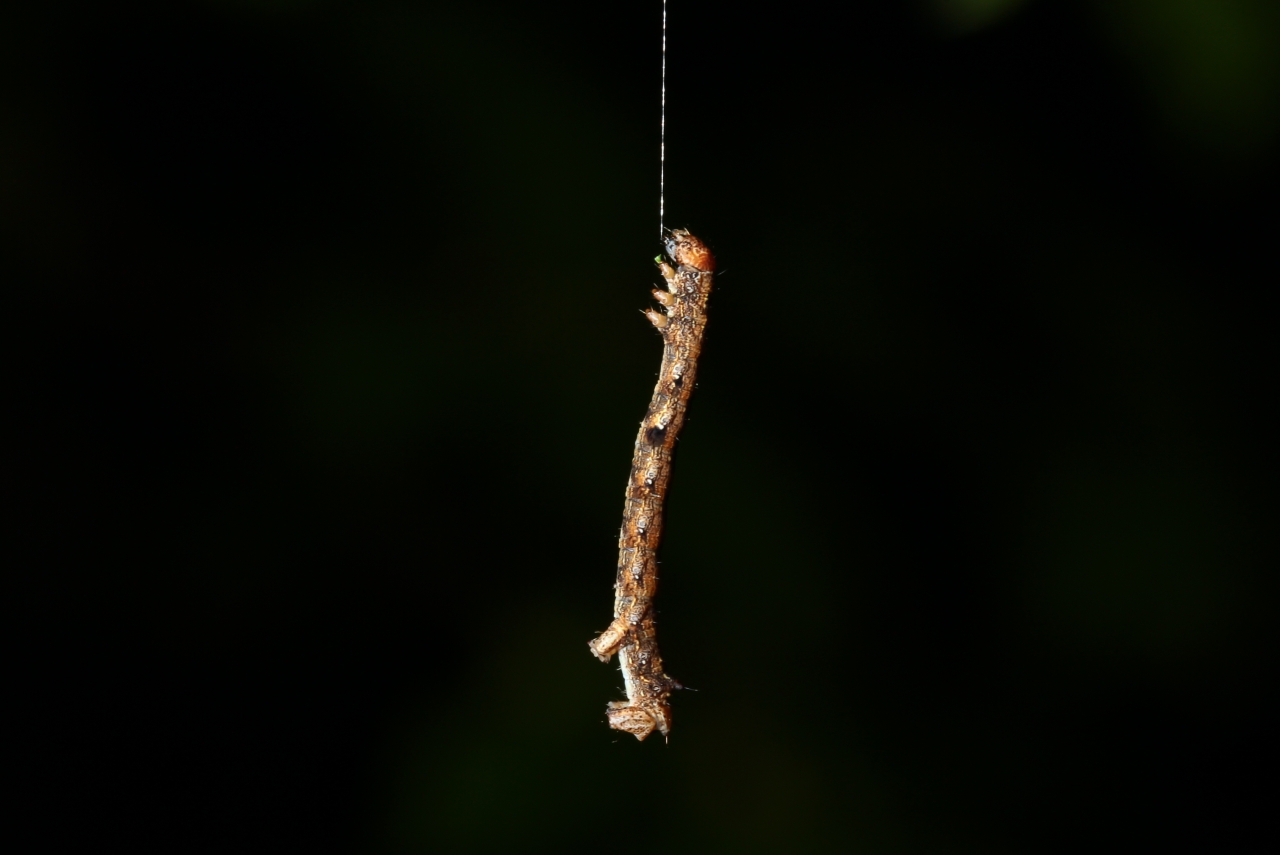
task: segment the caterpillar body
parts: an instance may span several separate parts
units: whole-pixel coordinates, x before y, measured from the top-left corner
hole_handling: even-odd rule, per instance
[[[666,312],[650,309],[643,313],[664,337],[664,352],[658,381],[638,434],[626,494],[620,537],[613,620],[607,629],[588,644],[593,654],[606,663],[617,652],[628,700],[610,702],[607,709],[609,727],[644,739],[656,729],[667,739],[671,727],[670,694],[683,686],[665,671],[657,643],[654,604],[658,582],[656,551],[662,535],[664,503],[670,478],[672,454],[694,386],[706,322],[707,304],[714,276],[715,260],[708,247],[686,230],[676,229],[664,240],[669,261],[656,260],[667,290],[653,290],[654,299]]]

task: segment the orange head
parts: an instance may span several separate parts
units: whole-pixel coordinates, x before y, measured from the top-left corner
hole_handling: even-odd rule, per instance
[[[713,254],[704,244],[687,230],[679,229],[674,229],[665,241],[666,249],[669,256],[678,266],[688,266],[703,272],[710,272],[715,270],[715,262]]]

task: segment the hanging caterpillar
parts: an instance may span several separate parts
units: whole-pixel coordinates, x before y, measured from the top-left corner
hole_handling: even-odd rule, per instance
[[[706,309],[714,275],[715,259],[707,247],[687,230],[674,229],[664,243],[670,261],[656,260],[668,290],[653,290],[653,296],[666,312],[650,309],[643,313],[663,336],[664,350],[660,374],[648,409],[637,436],[621,526],[613,621],[607,629],[588,644],[592,652],[604,663],[617,651],[628,700],[608,703],[608,726],[644,739],[655,729],[668,738],[671,722],[669,695],[683,686],[665,672],[656,638],[654,600],[658,583],[656,552],[663,529],[663,507],[671,472],[672,453],[693,389],[706,321]]]

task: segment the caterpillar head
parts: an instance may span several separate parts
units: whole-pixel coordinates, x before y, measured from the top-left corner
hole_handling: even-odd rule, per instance
[[[674,229],[665,241],[667,253],[677,266],[688,266],[702,272],[710,272],[715,270],[715,260],[713,255],[706,245],[691,234],[688,230],[680,229]]]

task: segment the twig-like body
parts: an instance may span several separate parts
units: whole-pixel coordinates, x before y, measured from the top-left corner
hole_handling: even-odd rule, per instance
[[[674,230],[664,243],[672,263],[657,260],[668,290],[652,292],[666,314],[650,309],[644,313],[664,337],[664,352],[661,370],[651,403],[639,430],[627,489],[620,539],[613,621],[605,632],[588,644],[592,652],[605,663],[617,651],[628,700],[608,704],[609,727],[630,733],[643,741],[655,728],[666,738],[671,726],[669,694],[682,686],[665,673],[656,639],[654,602],[658,581],[656,553],[662,534],[664,501],[670,477],[672,453],[693,389],[706,320],[706,308],[714,273],[714,258],[706,246],[686,230]]]

